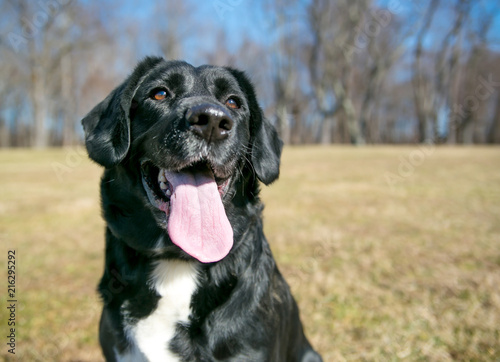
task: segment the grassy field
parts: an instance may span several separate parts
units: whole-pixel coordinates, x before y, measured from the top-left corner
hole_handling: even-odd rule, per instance
[[[263,190],[266,233],[276,258],[298,301],[308,336],[327,361],[445,361],[500,361],[500,148],[425,148],[411,147],[341,148],[305,147],[284,149],[280,181]],[[95,290],[103,265],[103,222],[100,217],[98,187],[101,170],[89,162],[81,149],[42,151],[0,151],[0,235],[2,250],[0,261],[3,276],[0,311],[1,359],[10,360],[7,350],[8,321],[6,275],[7,251],[15,248],[17,260],[16,358],[20,361],[101,361],[96,334],[100,305]]]

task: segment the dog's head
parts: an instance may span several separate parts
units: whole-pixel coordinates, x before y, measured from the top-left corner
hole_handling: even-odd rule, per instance
[[[230,68],[210,66],[194,67],[186,63],[149,57],[142,61],[128,78],[82,120],[85,133],[85,142],[90,158],[107,168],[102,182],[104,214],[113,231],[138,249],[147,249],[152,246],[137,245],[136,238],[131,238],[128,223],[146,223],[153,216],[157,228],[175,245],[191,256],[203,262],[212,262],[222,259],[231,249],[233,242],[233,230],[226,211],[237,188],[247,187],[248,197],[254,197],[256,178],[267,185],[278,178],[282,143],[274,127],[265,119],[257,101],[253,87],[244,73]],[[144,224],[143,234],[149,233]]]

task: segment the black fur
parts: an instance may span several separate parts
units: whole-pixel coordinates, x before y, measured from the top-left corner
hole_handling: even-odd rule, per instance
[[[171,242],[165,229],[165,214],[150,202],[142,183],[141,163],[145,158],[156,167],[177,170],[199,162],[210,164],[218,183],[230,179],[228,188],[223,197],[223,204],[234,233],[234,244],[229,254],[219,262],[199,265],[200,275],[199,287],[192,297],[189,324],[178,324],[175,336],[168,347],[184,361],[322,361],[304,336],[297,306],[285,281],[278,270],[263,232],[258,180],[268,185],[278,178],[282,144],[274,127],[264,117],[251,84],[244,73],[230,68],[204,66],[196,68],[186,63],[149,57],[140,63],[129,78],[91,111],[83,120],[86,145],[90,158],[105,167],[101,183],[102,211],[107,224],[105,270],[98,288],[104,302],[100,330],[100,341],[106,360],[115,361],[115,351],[124,352],[129,346],[123,325],[145,318],[155,310],[160,297],[147,284],[153,262],[159,259],[195,260]],[[225,140],[209,143],[194,134],[185,118],[186,111],[200,102],[225,107],[225,101],[230,96],[237,100],[240,109],[227,109],[234,124]],[[168,97],[160,102],[150,99],[156,89],[168,89]],[[125,322],[121,309],[126,301],[128,314]],[[157,244],[162,236],[163,244]]]

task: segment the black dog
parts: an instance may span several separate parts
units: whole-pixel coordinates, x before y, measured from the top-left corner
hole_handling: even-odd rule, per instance
[[[127,79],[82,120],[89,157],[106,168],[101,183],[102,210],[107,223],[105,271],[98,289],[105,303],[100,324],[100,342],[107,361],[322,361],[312,348],[304,335],[297,306],[285,281],[278,270],[263,232],[259,195],[259,180],[267,185],[278,178],[282,144],[275,129],[263,116],[250,82],[242,72],[229,68],[206,66],[196,68],[186,63],[150,57],[141,62]]]

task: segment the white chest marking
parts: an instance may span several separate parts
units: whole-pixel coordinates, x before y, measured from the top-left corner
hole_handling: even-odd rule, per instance
[[[134,324],[125,327],[126,334],[131,344],[131,348],[126,355],[117,355],[118,361],[148,361],[152,362],[161,361],[176,361],[180,359],[168,349],[168,344],[174,336],[177,323],[187,322],[190,314],[190,306],[191,298],[197,287],[197,270],[194,262],[164,260],[157,263],[152,273],[150,281],[151,288],[155,289],[160,296],[157,307],[152,314]]]

